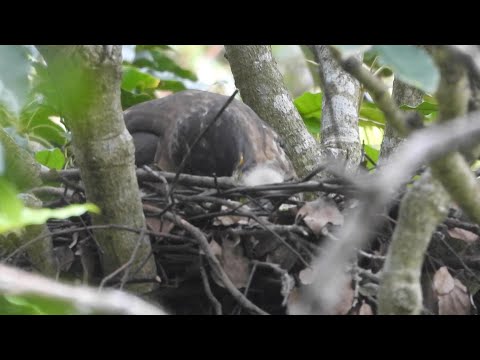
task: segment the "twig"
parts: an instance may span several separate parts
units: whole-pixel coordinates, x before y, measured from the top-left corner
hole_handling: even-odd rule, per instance
[[[33,239],[22,245],[15,250],[4,258],[1,262],[5,262],[7,261],[36,242],[48,237],[76,232],[85,229],[115,229],[128,231],[137,233],[141,233],[143,231],[141,229],[133,228],[127,226],[115,224],[108,224],[106,225],[88,225],[84,227],[75,227],[75,228],[56,231],[53,233],[44,234],[37,237]],[[193,241],[193,240],[183,236],[145,230],[145,234],[152,235],[158,237],[170,238],[172,239]]]
[[[258,307],[249,300],[237,289],[223,269],[218,260],[213,253],[209,245],[208,241],[203,232],[183,219],[169,212],[163,214],[167,219],[173,222],[178,226],[189,232],[198,242],[200,247],[206,255],[206,257],[212,269],[221,280],[227,289],[237,302],[253,313],[267,315],[268,313]]]
[[[216,315],[222,315],[222,307],[219,301],[216,299],[211,290],[208,278],[208,276],[204,267],[203,264],[202,256],[200,254],[200,272],[205,291],[206,294],[208,298],[212,304]]]
[[[122,279],[120,286],[121,290],[127,279],[126,276],[128,276],[128,272],[127,272],[129,268],[134,261],[139,248],[144,238],[145,234],[145,228],[143,228],[138,238],[137,237],[137,242],[128,261],[111,273],[103,278],[99,286],[99,291],[101,291],[107,281],[113,278],[118,274],[124,270],[126,270],[125,275]]]

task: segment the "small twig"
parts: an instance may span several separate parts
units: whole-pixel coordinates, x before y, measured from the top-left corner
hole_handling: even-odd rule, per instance
[[[254,275],[257,267],[257,263],[253,262],[252,263],[253,265],[251,270],[243,293],[245,297],[247,297],[253,278]],[[239,315],[240,313],[241,308],[237,305],[237,306],[232,312],[233,315]]]
[[[242,216],[250,218],[256,221],[260,227],[261,227],[266,231],[271,234],[283,245],[299,259],[306,267],[310,267],[310,265],[297,250],[296,250],[284,239],[280,236],[266,224],[255,214],[251,212],[245,211],[235,211],[238,209],[235,209],[229,212],[221,212],[213,213],[191,217],[190,220],[204,218],[213,217],[233,215],[238,216]]]
[[[137,242],[128,261],[121,266],[110,274],[103,278],[99,286],[99,291],[101,291],[107,281],[113,278],[118,274],[124,270],[126,270],[124,274],[128,276],[128,272],[127,272],[129,268],[134,261],[139,248],[144,238],[145,234],[145,228],[143,228],[137,240]],[[122,279],[120,286],[121,290],[127,279],[125,276]]]
[[[200,272],[205,291],[205,292],[213,307],[216,315],[222,315],[222,307],[219,301],[216,299],[211,290],[208,278],[208,276],[204,267],[203,264],[202,256],[200,254]]]
[[[368,253],[362,250],[358,250],[357,253],[362,256],[369,259],[374,260],[376,260],[385,261],[386,257],[384,256],[376,255]]]
[[[85,229],[115,229],[138,233],[142,233],[142,229],[132,228],[127,226],[115,224],[108,224],[106,225],[90,225],[83,227],[76,227],[74,228],[56,231],[53,233],[44,234],[37,237],[33,239],[22,245],[15,250],[4,258],[1,262],[5,262],[7,261],[36,242],[48,237],[59,235],[67,234],[79,231]],[[193,241],[192,239],[182,236],[145,230],[145,234],[152,235],[158,237],[169,238],[177,240],[184,240]]]
[[[249,300],[238,290],[225,272],[219,261],[213,253],[205,236],[202,231],[185,220],[169,212],[163,214],[167,219],[173,222],[178,226],[189,232],[198,242],[200,247],[203,251],[212,269],[221,280],[234,299],[243,306],[250,311],[258,314],[267,315],[268,313],[258,307]]]

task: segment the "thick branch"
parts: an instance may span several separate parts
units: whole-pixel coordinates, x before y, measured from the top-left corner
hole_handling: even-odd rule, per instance
[[[319,65],[319,72],[321,80],[323,96],[322,105],[321,138],[322,152],[326,158],[331,158],[346,161],[347,169],[356,169],[360,163],[361,157],[361,147],[358,124],[360,99],[361,95],[360,84],[354,77],[345,71],[332,55],[327,45],[313,45],[311,48]]]
[[[121,58],[121,47],[116,45],[95,46],[91,45],[78,45],[74,46],[38,46],[48,65],[48,69],[60,99],[61,109],[66,121],[71,129],[73,137],[72,141],[75,159],[81,171],[88,200],[98,205],[103,213],[92,218],[95,224],[118,223],[137,228],[143,228],[145,224],[134,166],[134,149],[131,137],[125,127],[120,100]],[[103,269],[105,273],[111,273],[128,261],[137,243],[137,235],[112,229],[95,230],[96,239],[102,248],[103,258]],[[155,262],[152,258],[137,274],[139,278],[153,278],[156,274]],[[139,265],[151,251],[150,244],[145,240],[139,250],[135,266]],[[139,291],[147,290],[153,285],[134,285]]]
[[[307,174],[320,164],[321,156],[317,142],[308,132],[300,115],[293,104],[291,97],[284,84],[282,76],[277,67],[272,55],[270,45],[225,45],[226,55],[230,64],[236,85],[239,89],[243,100],[247,104],[280,135],[285,144],[285,150],[291,161],[298,176],[302,177]]]

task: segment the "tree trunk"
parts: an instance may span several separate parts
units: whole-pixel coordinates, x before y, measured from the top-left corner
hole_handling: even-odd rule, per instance
[[[319,71],[323,93],[322,108],[321,135],[322,152],[326,158],[340,159],[346,161],[346,168],[353,170],[357,168],[361,160],[362,150],[359,133],[359,126],[358,122],[361,97],[360,84],[353,76],[347,73],[331,54],[327,45],[314,45],[310,47],[315,56],[319,66]]]
[[[65,46],[37,46],[47,63],[50,74],[58,93],[63,115],[72,132],[73,152],[85,185],[87,199],[100,207],[102,214],[93,216],[93,224],[120,224],[136,228],[145,228],[145,222],[134,165],[134,148],[132,139],[125,126],[120,100],[121,60],[121,45],[87,45]],[[151,252],[150,243],[142,236],[120,230],[95,230],[95,237],[101,248],[104,275],[108,275],[130,260],[138,241],[142,241],[129,272],[139,278],[151,278],[156,276],[156,268],[153,256],[139,269]],[[141,285],[129,288],[138,291],[149,291],[152,285]]]
[[[298,176],[302,177],[310,172],[320,163],[321,157],[318,145],[306,128],[300,115],[294,105],[291,97],[285,86],[281,75],[272,56],[271,47],[267,45],[225,45],[226,56],[230,64],[236,85],[239,89],[243,100],[249,106],[278,133],[285,143],[285,150],[291,161]]]

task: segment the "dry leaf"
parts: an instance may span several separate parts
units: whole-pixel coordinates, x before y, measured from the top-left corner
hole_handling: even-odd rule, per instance
[[[450,274],[447,268],[444,266],[437,270],[434,276],[433,283],[433,288],[437,295],[445,295],[451,292],[455,286],[453,277]]]
[[[373,311],[370,305],[364,302],[361,306],[358,312],[358,315],[374,315],[373,312]]]
[[[234,224],[239,224],[244,225],[248,224],[248,218],[243,216],[230,215],[226,215],[224,216],[219,216],[214,219],[213,224],[215,226],[230,226]],[[226,212],[232,210],[232,209],[226,206],[222,205],[221,210],[222,212]],[[247,205],[243,208],[248,209]]]
[[[446,267],[442,267],[434,274],[433,286],[438,299],[438,307],[439,315],[466,315],[471,313],[471,306],[470,297],[466,287],[457,279],[455,279],[451,276]]]
[[[464,241],[470,244],[474,242],[479,239],[479,236],[474,233],[467,230],[455,227],[456,228],[448,229],[447,231],[449,235],[453,238],[459,239]]]
[[[157,232],[168,233],[174,228],[175,224],[165,219],[160,219],[156,217],[146,217],[146,223],[148,227],[151,231]]]
[[[338,209],[336,204],[333,201],[320,199],[314,201],[308,202],[297,212],[296,222],[302,219],[308,227],[312,230],[315,235],[319,235],[322,233],[322,229],[329,223],[336,225],[343,225],[344,217]]]
[[[221,259],[222,253],[222,247],[214,240],[212,240],[209,244],[211,250],[213,254],[214,255],[219,259]]]
[[[250,273],[249,263],[250,263],[249,259],[244,256],[244,251],[240,241],[231,240],[227,237],[222,240],[222,246],[220,247],[213,239],[210,244],[213,252],[219,259],[224,270],[230,279],[237,288],[241,288],[246,286]],[[219,286],[224,287],[223,283],[212,271],[212,277]]]

